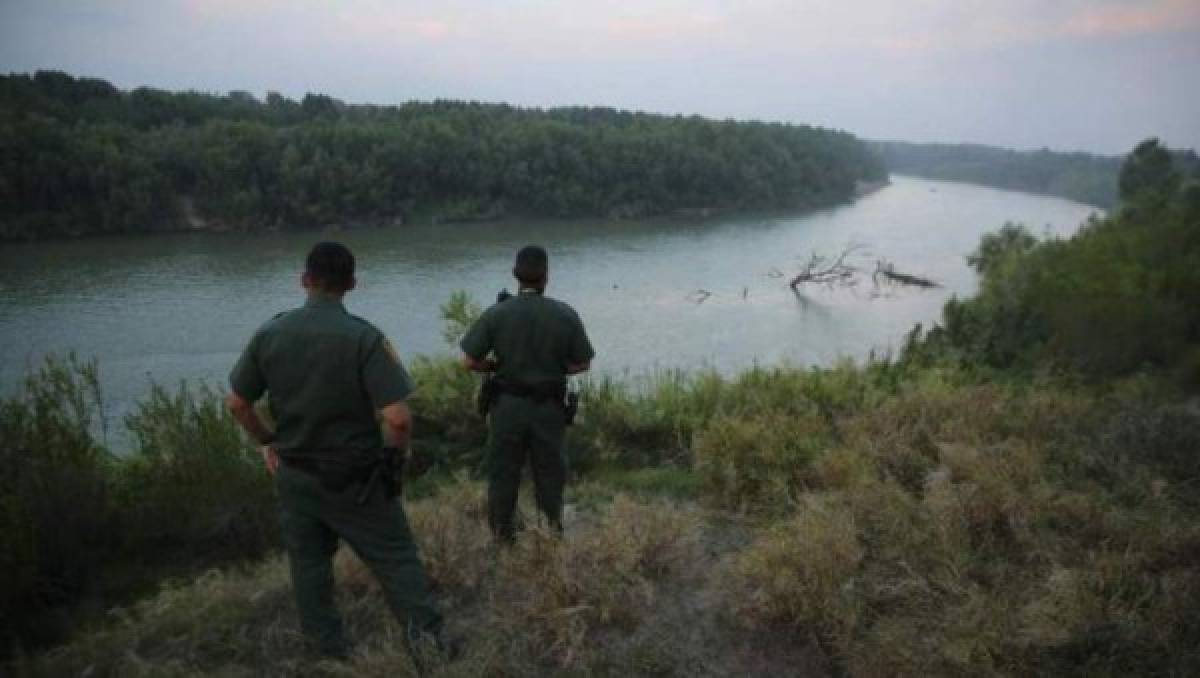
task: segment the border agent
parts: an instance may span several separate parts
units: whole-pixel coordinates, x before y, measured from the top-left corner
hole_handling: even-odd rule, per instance
[[[263,446],[259,449],[269,472],[273,475],[281,506],[282,529],[302,628],[323,655],[345,659],[349,650],[333,599],[332,557],[341,537],[379,579],[391,610],[406,625],[410,653],[416,640],[440,648],[442,620],[427,589],[424,573],[401,503],[395,499],[392,458],[385,450],[377,413],[395,446],[406,449],[411,429],[411,416],[405,400],[412,390],[411,379],[383,334],[369,323],[346,312],[341,298],[355,286],[353,254],[340,243],[320,242],[309,252],[302,283],[309,297],[303,307],[277,315],[257,331],[231,373],[228,407],[246,432]],[[265,393],[278,430],[270,433],[251,405]]]
[[[553,528],[562,530],[563,491],[566,475],[563,443],[568,417],[564,407],[566,376],[588,370],[595,354],[578,315],[568,304],[543,296],[548,279],[548,255],[542,247],[530,244],[517,253],[513,274],[519,284],[519,294],[487,309],[468,331],[460,343],[464,365],[472,371],[495,374],[490,383],[495,392],[486,402],[490,407],[490,441],[487,465],[489,481],[488,501],[489,523],[494,534],[505,543],[515,538],[514,516],[522,468],[527,456],[530,460],[537,503]]]

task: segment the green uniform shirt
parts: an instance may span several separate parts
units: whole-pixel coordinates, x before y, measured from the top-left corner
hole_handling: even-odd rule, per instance
[[[270,412],[276,423],[276,447],[282,451],[296,450],[373,449],[383,443],[376,412],[385,406],[405,399],[412,391],[411,379],[383,334],[368,322],[347,313],[339,300],[313,295],[302,308],[280,314],[259,328],[230,374],[231,389],[251,403],[267,393]]]
[[[480,361],[494,351],[498,365],[496,374],[501,380],[527,384],[562,380],[569,366],[589,362],[595,354],[578,314],[569,305],[529,290],[523,290],[520,294],[487,309],[469,330],[460,343],[463,352]]]

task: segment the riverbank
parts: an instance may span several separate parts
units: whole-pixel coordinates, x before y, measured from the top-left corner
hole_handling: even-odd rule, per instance
[[[487,538],[480,483],[470,478],[481,463],[484,431],[471,406],[475,381],[447,359],[413,363],[417,440],[407,498],[415,535],[464,656],[441,667],[439,675],[508,674],[810,675],[1104,673],[1189,673],[1200,667],[1200,637],[1189,620],[1200,599],[1200,578],[1189,555],[1200,549],[1200,524],[1189,484],[1187,455],[1200,445],[1200,415],[1150,383],[1135,378],[1092,390],[1047,381],[1002,383],[968,372],[882,363],[818,370],[761,367],[729,378],[710,373],[659,375],[637,387],[611,378],[588,383],[580,423],[570,434],[569,529],[561,543],[538,531],[531,506],[522,509],[530,526],[512,552],[496,552]],[[153,674],[161,672],[300,675],[404,675],[411,670],[398,635],[369,576],[346,554],[339,555],[339,596],[357,649],[347,667],[314,663],[303,649],[280,557],[245,551],[223,568],[176,578],[154,595],[101,616],[59,649],[27,655],[15,669],[41,674]],[[254,459],[215,399],[157,399],[139,421],[145,444],[120,475],[141,469],[132,504],[143,518],[119,527],[132,557],[186,546],[201,533],[213,544],[237,545],[247,515],[272,515],[269,485],[257,463],[213,465],[212,458]],[[103,514],[76,495],[55,495],[55,538],[96,544],[72,530],[76,513]],[[99,573],[107,566],[74,545],[62,555]],[[132,543],[129,535],[143,533],[154,515],[163,521],[156,542]]]
[[[322,223],[292,224],[277,218],[235,220],[200,212],[192,195],[175,196],[172,208],[158,217],[152,227],[130,230],[121,229],[98,231],[66,226],[50,234],[10,237],[4,234],[20,230],[0,223],[0,242],[15,244],[85,239],[91,241],[105,238],[183,234],[243,235],[247,234],[276,235],[284,233],[305,233],[315,235],[333,235],[363,231],[424,226],[457,226],[479,224],[503,227],[519,223],[586,223],[598,226],[628,223],[632,221],[673,220],[693,221],[767,214],[779,217],[794,217],[849,204],[891,185],[891,180],[856,181],[851,192],[808,197],[803,203],[792,206],[723,204],[695,206],[654,206],[645,202],[609,205],[602,210],[564,215],[527,208],[511,208],[501,201],[482,204],[469,200],[450,201],[443,204],[424,205],[403,211],[365,216],[333,216]]]

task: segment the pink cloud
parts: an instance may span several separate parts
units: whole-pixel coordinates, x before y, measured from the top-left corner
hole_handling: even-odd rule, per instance
[[[430,41],[440,41],[462,33],[462,29],[456,23],[446,19],[411,16],[397,12],[364,13],[343,14],[339,25],[344,32],[343,37],[367,39],[393,37],[413,37]]]
[[[1158,0],[1156,1],[1090,8],[1070,17],[1063,27],[1065,34],[1084,36],[1102,36],[1160,32],[1200,27],[1200,3],[1195,0]]]
[[[606,28],[612,38],[634,41],[666,41],[682,39],[701,39],[720,28],[721,20],[711,16],[673,16],[666,16],[642,18],[622,18],[609,21]]]

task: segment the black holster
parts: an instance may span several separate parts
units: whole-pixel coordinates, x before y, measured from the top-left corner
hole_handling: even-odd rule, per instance
[[[573,425],[577,416],[580,396],[577,391],[571,391],[566,394],[564,405],[565,424],[569,427]]]
[[[360,505],[365,505],[370,499],[377,485],[383,484],[385,500],[390,501],[400,493],[398,479],[402,477],[402,465],[404,460],[398,449],[394,447],[383,447],[378,450],[378,455],[370,474],[356,498],[356,502]]]
[[[485,374],[477,396],[477,411],[481,418],[486,418],[495,400],[499,395],[498,382],[492,374]]]

